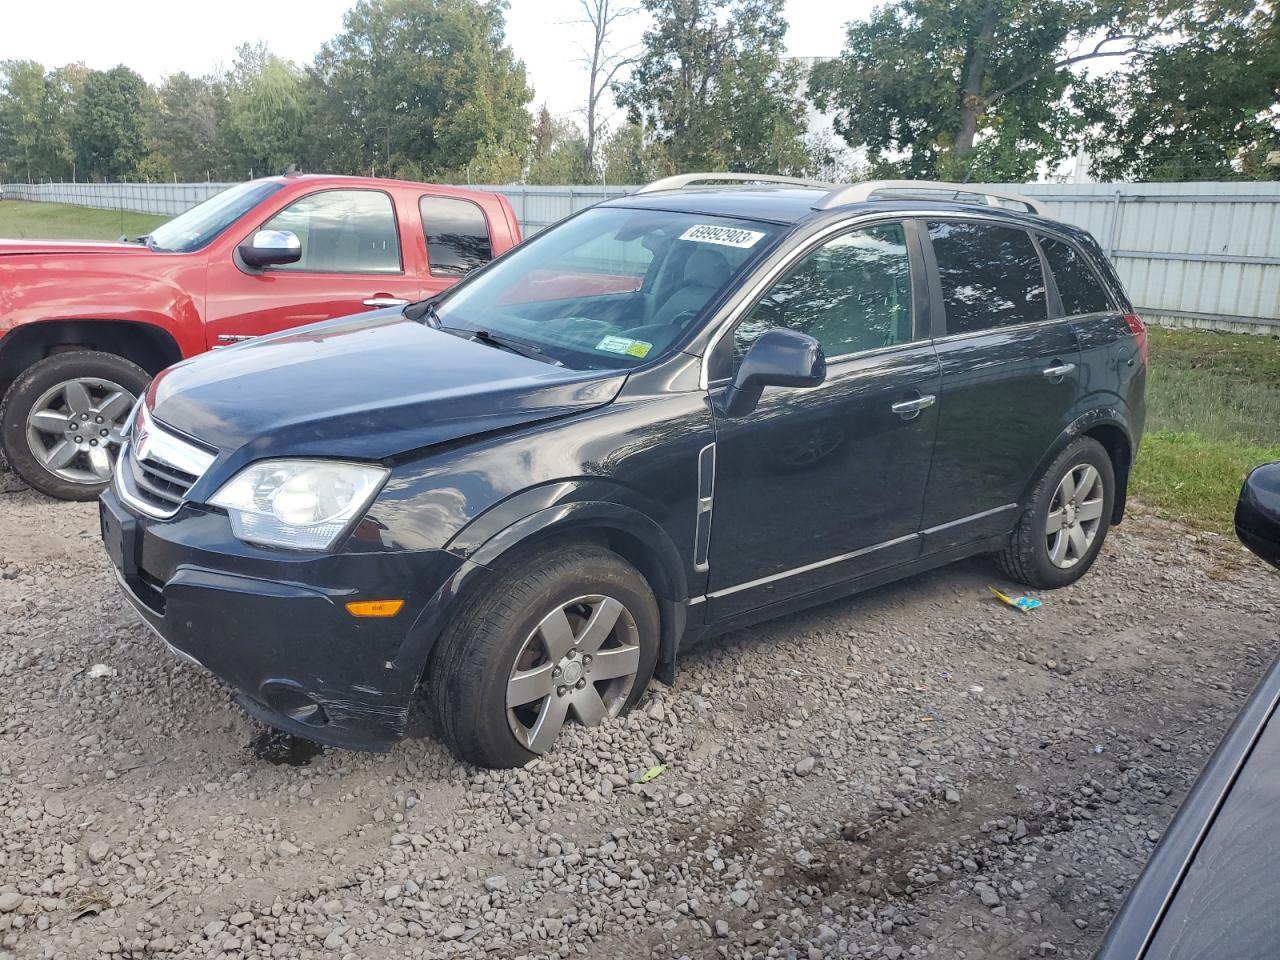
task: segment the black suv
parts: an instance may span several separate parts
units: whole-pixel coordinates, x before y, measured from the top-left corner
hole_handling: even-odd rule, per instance
[[[175,365],[157,377],[137,406],[112,487],[102,496],[102,535],[129,600],[166,643],[232,684],[245,710],[268,724],[330,745],[383,750],[403,735],[414,692],[422,686],[449,746],[462,758],[484,766],[516,766],[551,748],[566,718],[596,725],[633,705],[653,674],[670,681],[678,651],[693,640],[980,553],[993,553],[1006,576],[1039,589],[1063,586],[1084,575],[1120,515],[1143,422],[1146,334],[1097,244],[1084,232],[1036,215],[1033,201],[948,185],[881,182],[839,187],[706,173],[669,179],[580,213],[515,248],[435,299],[271,335]]]

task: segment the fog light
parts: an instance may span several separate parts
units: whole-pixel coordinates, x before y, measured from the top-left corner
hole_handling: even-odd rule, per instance
[[[382,618],[393,617],[400,611],[404,604],[403,599],[389,599],[387,600],[361,601],[354,601],[346,603],[346,608],[349,614],[355,617],[370,618]]]

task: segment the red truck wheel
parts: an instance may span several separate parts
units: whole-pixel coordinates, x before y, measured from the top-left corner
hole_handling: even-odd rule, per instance
[[[117,355],[94,351],[72,351],[49,356],[24,371],[9,388],[0,407],[0,437],[10,468],[33,488],[60,500],[90,500],[96,498],[109,482],[132,406],[151,378],[145,370]]]

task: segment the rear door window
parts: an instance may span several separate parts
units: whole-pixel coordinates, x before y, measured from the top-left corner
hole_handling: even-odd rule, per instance
[[[1041,260],[1029,234],[1024,230],[984,223],[959,221],[929,222],[928,229],[941,282],[948,334],[960,334],[1047,320],[1048,314],[1046,290]]]
[[[364,273],[402,273],[397,224],[390,196],[380,191],[362,190],[327,190],[305,196],[284,209],[263,225],[261,229],[290,231],[300,239],[302,254],[296,263],[270,267],[272,271],[282,271],[359,274]]]
[[[493,257],[491,240],[487,221],[480,206],[470,201],[451,197],[422,196],[418,204],[427,246],[430,275],[440,277],[459,277],[490,261]]]
[[[1040,235],[1039,241],[1057,288],[1065,316],[1073,316],[1108,311],[1114,309],[1106,292],[1096,273],[1075,248],[1066,242]]]

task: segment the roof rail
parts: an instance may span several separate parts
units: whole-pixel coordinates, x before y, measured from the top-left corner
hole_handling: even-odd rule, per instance
[[[832,190],[813,206],[814,210],[823,210],[872,199],[876,194],[921,192],[928,193],[946,192],[952,194],[951,199],[958,199],[963,195],[979,197],[988,205],[998,206],[997,200],[1006,200],[1024,205],[1029,213],[1045,215],[1045,209],[1038,201],[1023,195],[966,184],[935,181],[895,180],[872,180],[841,186]]]
[[[660,179],[641,187],[636,193],[641,194],[670,190],[677,190],[700,183],[728,182],[748,184],[756,183],[798,186],[831,190],[837,185],[828,182],[773,175],[725,172],[700,172],[675,175]]]

